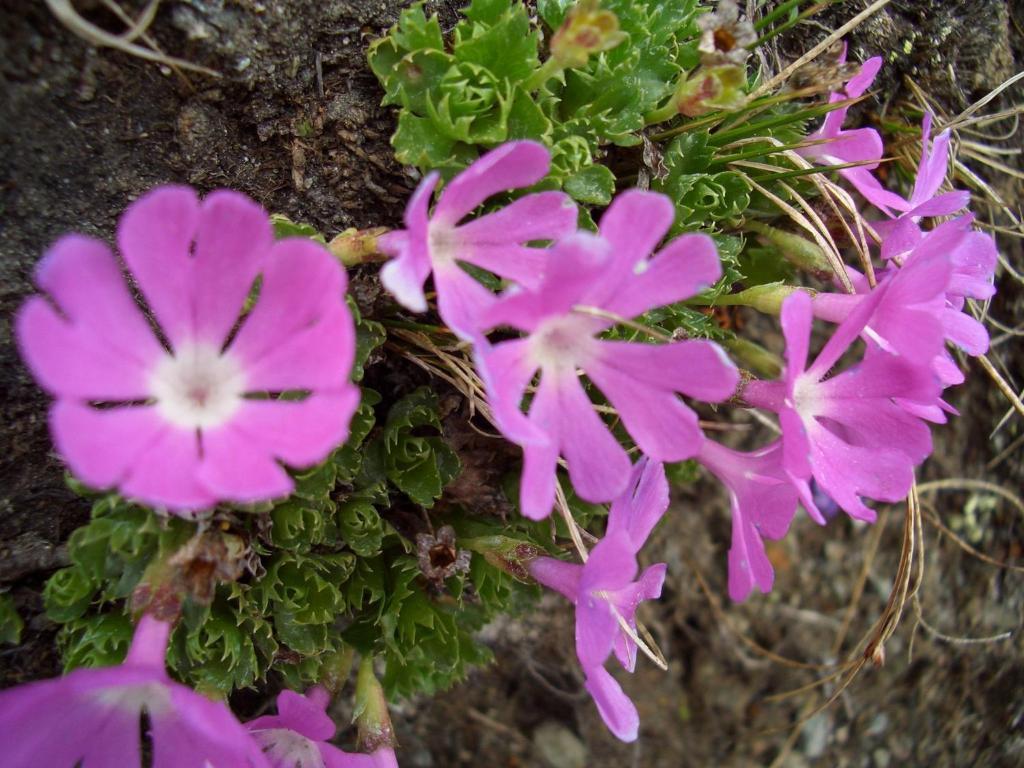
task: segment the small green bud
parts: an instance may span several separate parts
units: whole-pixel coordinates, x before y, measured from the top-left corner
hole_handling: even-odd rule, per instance
[[[527,583],[533,582],[529,570],[529,563],[544,553],[540,548],[530,543],[499,535],[494,535],[462,540],[462,545],[469,549],[482,555],[489,564],[507,573],[520,582]]]
[[[761,240],[775,246],[783,257],[792,264],[799,268],[821,276],[830,276],[833,272],[831,264],[820,246],[804,237],[791,232],[775,228],[754,220],[748,220],[746,224],[748,228],[759,234]]]
[[[786,298],[796,291],[803,291],[813,295],[813,290],[785,284],[780,282],[775,282],[752,287],[739,293],[730,295],[727,303],[731,304],[751,307],[763,313],[777,315],[781,312],[782,304]]]
[[[354,715],[358,730],[358,744],[361,752],[372,753],[382,748],[393,749],[396,743],[384,692],[373,671],[373,656],[365,656],[361,659],[356,685]]]
[[[377,244],[379,237],[389,231],[386,227],[376,227],[364,230],[359,230],[351,228],[345,230],[331,240],[327,248],[347,267],[367,263],[385,261],[388,257],[378,251]]]

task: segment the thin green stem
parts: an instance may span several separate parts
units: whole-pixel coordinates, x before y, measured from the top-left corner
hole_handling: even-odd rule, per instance
[[[667,121],[679,115],[674,96],[663,106],[653,110],[645,115],[645,124],[648,126]]]
[[[523,84],[524,89],[528,92],[532,92],[543,86],[546,82],[565,68],[555,59],[552,57],[546,60]]]
[[[787,0],[753,24],[755,30],[759,31],[771,24],[777,19],[789,13],[795,7],[799,6],[805,0]]]
[[[800,110],[791,114],[781,115],[765,120],[749,124],[743,127],[713,134],[711,138],[714,144],[721,145],[744,138],[756,135],[762,135],[772,129],[796,122],[821,116],[842,108],[851,106],[867,98],[867,95],[856,98],[842,100]]]

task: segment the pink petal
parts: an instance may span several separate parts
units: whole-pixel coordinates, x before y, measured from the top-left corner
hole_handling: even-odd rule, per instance
[[[548,376],[542,376],[530,408],[530,421],[540,433],[546,437],[546,442],[531,442],[523,444],[523,465],[520,487],[520,511],[526,517],[536,520],[548,517],[555,499],[556,474],[560,440],[559,405],[559,393],[556,383]]]
[[[172,426],[164,430],[154,442],[138,454],[128,477],[120,486],[121,493],[126,497],[138,500],[150,506],[165,507],[177,513],[207,509],[216,503],[216,497],[197,480],[200,463],[199,437],[194,431],[177,428]]]
[[[558,592],[574,603],[576,602],[579,596],[579,587],[583,566],[547,557],[539,557],[528,564],[529,572],[534,579],[543,585]]]
[[[351,418],[359,404],[360,394],[358,388],[350,385],[338,391],[322,391],[314,393],[300,401],[246,399],[234,416],[229,426],[246,440],[253,448],[257,448],[269,456],[275,456],[294,468],[304,468],[319,463],[335,448],[344,443],[348,435]]]
[[[614,642],[620,629],[607,601],[582,591],[576,608],[575,643],[577,656],[583,668],[603,664],[612,651]]]
[[[884,188],[868,169],[861,167],[840,169],[839,173],[853,185],[866,200],[891,216],[890,208],[900,211],[907,211],[913,206],[900,196]]]
[[[203,766],[212,765],[218,768],[271,768],[258,745],[251,735],[237,720],[225,704],[213,701],[177,683],[168,683],[173,709],[163,714],[150,711],[149,715],[153,750],[153,768],[179,768],[183,766]]]
[[[48,392],[58,396],[97,401],[127,401],[148,399],[150,392],[147,368],[140,363],[138,358],[117,349],[88,327],[70,324],[59,316],[45,300],[37,296],[27,300],[15,317],[15,333],[22,356],[35,377]]]
[[[774,572],[765,552],[764,545],[752,521],[745,516],[734,501],[732,519],[732,541],[728,556],[728,588],[730,597],[733,601],[741,602],[747,598],[755,585],[764,594],[770,593],[773,585]]]
[[[637,740],[639,725],[639,715],[631,700],[625,695],[617,681],[600,665],[585,671],[587,675],[585,685],[586,689],[592,696],[603,720],[613,734],[625,743]]]
[[[695,455],[703,438],[696,414],[671,391],[650,386],[608,364],[606,358],[592,360],[588,366],[588,375],[616,409],[630,435],[645,454],[658,461],[680,461]]]
[[[479,318],[497,301],[497,297],[488,289],[456,264],[452,263],[435,269],[434,280],[437,291],[438,312],[447,327],[463,340],[472,342],[482,337],[483,332]]]
[[[326,714],[325,704],[314,701],[308,697],[289,690],[284,690],[278,696],[276,701],[279,715],[286,727],[296,731],[308,738],[315,741],[326,741],[332,738],[336,731],[335,722]]]
[[[164,186],[150,192],[131,205],[122,216],[118,229],[119,249],[166,337],[175,345],[193,337],[194,325],[192,245],[200,225],[200,204],[195,192],[188,187]]]
[[[658,344],[606,341],[600,343],[600,363],[604,366],[612,367],[644,384],[668,391],[676,391],[707,402],[720,402],[734,394],[739,377],[736,367],[716,343],[695,340]]]
[[[785,376],[787,381],[792,382],[806,369],[812,321],[812,299],[805,293],[800,291],[792,294],[784,300],[781,311],[781,323],[786,344],[786,367]]]
[[[256,363],[297,334],[313,325],[343,305],[347,281],[344,270],[333,256],[318,244],[305,239],[289,238],[275,244],[267,258],[259,294],[254,306],[244,319],[229,350],[251,364]],[[334,350],[351,364],[354,344]]]
[[[410,199],[403,217],[408,230],[388,233],[378,240],[378,248],[383,252],[396,256],[381,269],[380,278],[383,285],[402,305],[414,312],[424,312],[428,308],[422,287],[432,268],[428,240],[429,203],[440,176],[436,171],[426,176]]]
[[[844,90],[849,98],[856,98],[860,96],[870,87],[874,80],[884,61],[881,56],[875,56],[870,58],[862,63],[859,70],[847,83]]]
[[[497,193],[529,186],[541,180],[548,172],[550,157],[548,150],[541,144],[531,141],[511,141],[485,154],[452,179],[442,192],[435,209],[435,220],[452,226],[474,210],[488,198]]]
[[[671,200],[663,194],[633,189],[617,195],[600,220],[600,235],[611,244],[614,254],[615,272],[622,276],[628,275],[638,263],[648,257],[668,232],[674,220],[675,210]]]
[[[261,444],[254,444],[246,434],[237,429],[232,422],[222,427],[204,430],[202,437],[203,460],[197,474],[199,481],[219,498],[240,502],[248,502],[264,499],[273,499],[286,496],[293,490],[294,484],[290,477]]]
[[[191,299],[193,316],[194,340],[207,342],[220,348],[239,317],[246,299],[273,243],[273,232],[267,213],[257,204],[244,195],[228,190],[218,190],[207,196],[202,203],[194,250]],[[168,331],[169,337],[180,338],[177,334]]]
[[[511,258],[501,258],[505,252],[501,247],[518,246],[534,241],[557,240],[576,231],[578,211],[571,198],[561,192],[547,191],[525,196],[496,211],[480,217],[459,227],[456,232],[460,247],[457,257],[524,285],[531,286],[537,283],[542,274],[546,251],[539,249],[518,249],[521,255],[532,256],[528,264],[522,264]]]
[[[642,457],[634,466],[625,492],[614,500],[609,510],[606,535],[625,533],[631,541],[635,551],[639,551],[655,526],[667,510],[669,503],[669,489],[664,467],[662,463]]]
[[[693,296],[714,285],[721,275],[721,267],[714,242],[710,237],[700,234],[687,234],[674,239],[648,262],[638,262],[644,270],[632,274],[617,287],[607,304],[607,310],[630,319],[653,308],[674,303]]]
[[[476,368],[487,390],[489,403],[498,426],[506,438],[521,445],[527,443],[548,442],[547,437],[522,412],[520,407],[526,388],[538,370],[529,355],[529,342],[523,338],[491,345],[485,340],[475,346],[474,353]]]
[[[559,410],[557,414],[558,422],[559,447],[567,462],[570,479],[580,498],[596,503],[609,501],[621,493],[628,481],[631,465],[628,455],[597,414],[578,379],[573,375],[555,383],[558,393]]]
[[[970,191],[954,190],[928,199],[908,212],[914,216],[942,216],[952,214],[965,208],[970,202]]]
[[[170,427],[153,406],[101,409],[60,399],[51,408],[50,423],[56,449],[67,462],[73,473],[88,486],[99,489],[115,487],[121,484],[132,471],[139,455],[161,437]]]
[[[132,297],[118,262],[107,246],[98,240],[78,235],[65,235],[53,245],[37,266],[35,274],[35,283],[53,299],[61,314],[79,331],[137,361],[144,368],[153,364],[164,352],[148,323]]]
[[[281,392],[291,390],[341,389],[348,385],[354,351],[354,324],[347,307],[339,300],[336,306],[330,309],[315,323],[293,333],[272,350],[263,355],[256,361],[246,361],[245,371],[249,391]]]
[[[966,313],[953,310],[945,310],[941,316],[943,330],[947,339],[968,354],[975,356],[983,355],[989,350],[989,334],[987,328],[977,320]]]
[[[584,565],[580,585],[581,594],[599,590],[617,590],[629,585],[637,574],[636,554],[628,535],[613,534],[605,536],[591,551],[588,560]]]

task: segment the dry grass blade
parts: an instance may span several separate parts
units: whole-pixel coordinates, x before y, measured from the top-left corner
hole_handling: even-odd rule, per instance
[[[944,633],[934,627],[924,619],[919,598],[915,595],[912,602],[917,624],[922,627],[934,638],[943,642],[955,645],[990,644],[1012,638],[1017,629],[1009,630],[985,637],[968,637],[952,636]]]
[[[837,246],[828,231],[827,227],[810,205],[786,184],[779,182],[797,201],[804,214],[752,179],[748,174],[744,174],[751,187],[760,193],[782,210],[793,222],[809,233],[825,254],[836,277],[848,293],[855,293],[855,289],[846,272],[845,267]],[[774,168],[763,164],[744,162],[739,162],[734,165],[757,169]]]
[[[783,83],[797,70],[823,53],[834,43],[869,18],[888,4],[891,0],[878,0],[833,32],[826,38],[784,69],[779,73],[762,84],[751,96],[755,98],[772,90]]]
[[[111,34],[94,25],[80,16],[69,0],[45,0],[47,6],[56,19],[76,35],[92,45],[112,48],[132,56],[172,67],[177,67],[213,77],[221,77],[219,72],[188,61],[163,54],[138,45],[123,37]],[[134,24],[129,31],[134,31]]]

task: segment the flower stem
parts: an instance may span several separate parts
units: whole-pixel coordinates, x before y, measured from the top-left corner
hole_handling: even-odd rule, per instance
[[[523,84],[524,89],[528,92],[532,92],[543,86],[546,82],[565,68],[554,58],[550,56]]]

